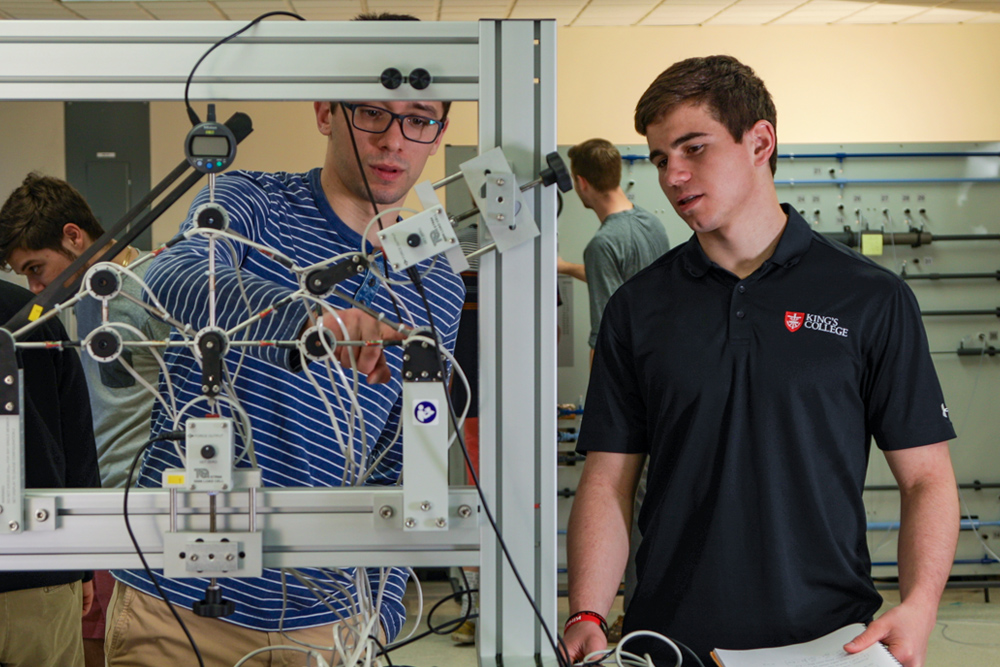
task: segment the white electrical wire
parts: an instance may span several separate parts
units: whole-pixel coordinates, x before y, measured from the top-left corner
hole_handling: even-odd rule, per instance
[[[623,648],[627,642],[637,637],[651,637],[659,640],[671,648],[675,655],[677,660],[675,667],[682,667],[683,659],[680,649],[673,641],[661,634],[653,631],[643,630],[637,630],[623,636],[617,645],[614,651],[615,659],[619,666],[623,666]],[[639,659],[639,664],[646,665],[647,663],[633,654],[631,656]],[[651,661],[647,664],[651,665]]]

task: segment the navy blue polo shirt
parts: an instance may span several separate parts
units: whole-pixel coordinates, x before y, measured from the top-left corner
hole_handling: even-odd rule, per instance
[[[754,648],[808,641],[849,623],[869,620],[882,602],[871,581],[862,495],[871,439],[884,450],[904,449],[954,438],[916,302],[908,286],[893,273],[812,231],[792,207],[782,206],[790,218],[772,257],[743,281],[709,260],[695,238],[669,252],[620,288],[609,301],[600,331],[577,450],[648,454],[648,490],[638,519],[643,538],[637,557],[638,589],[626,616],[624,630],[651,629],[686,643],[705,660],[711,648]]]

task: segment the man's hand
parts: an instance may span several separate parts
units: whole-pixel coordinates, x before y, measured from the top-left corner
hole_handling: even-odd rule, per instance
[[[905,601],[873,621],[863,633],[843,647],[850,654],[859,652],[872,645],[877,641],[881,641],[904,667],[923,667],[925,663],[928,641],[936,621],[936,608],[929,612],[914,605],[908,606]]]
[[[337,340],[344,340],[341,321],[348,332],[348,339],[358,341],[385,340],[402,340],[407,336],[378,321],[371,316],[357,309],[338,310],[339,320],[332,313],[325,313],[322,318],[322,324],[333,333]],[[358,371],[366,376],[368,384],[386,383],[390,378],[391,373],[386,361],[381,345],[361,347],[338,346],[335,351],[336,358],[344,367],[351,367],[350,355],[354,353]]]
[[[82,615],[84,616],[88,614],[95,600],[94,585],[94,580],[82,582]]]
[[[565,633],[563,639],[570,663],[576,663],[582,661],[585,656],[594,651],[606,650],[607,646],[607,639],[598,624],[584,620],[573,624]]]

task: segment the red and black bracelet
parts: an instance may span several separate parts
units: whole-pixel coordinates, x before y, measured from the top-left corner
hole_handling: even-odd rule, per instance
[[[606,637],[608,634],[608,626],[605,618],[596,612],[590,611],[580,611],[570,616],[567,621],[564,627],[564,633],[572,626],[581,621],[590,621],[598,624]]]

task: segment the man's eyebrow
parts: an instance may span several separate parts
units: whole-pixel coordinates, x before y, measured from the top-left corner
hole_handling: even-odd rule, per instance
[[[431,114],[436,114],[437,110],[432,104],[423,102],[412,102],[412,108],[416,110],[425,112]]]
[[[660,157],[665,156],[665,152],[659,149],[656,149],[652,151],[651,150],[648,160],[652,163],[655,159]]]
[[[692,139],[705,136],[709,134],[705,132],[693,131],[681,136],[676,139],[670,144],[671,148],[675,148]]]

